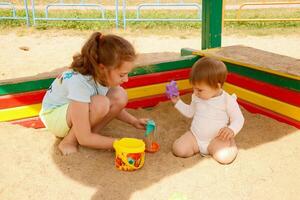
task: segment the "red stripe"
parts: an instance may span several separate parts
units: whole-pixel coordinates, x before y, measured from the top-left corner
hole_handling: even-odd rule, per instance
[[[157,73],[155,73],[130,77],[128,82],[122,84],[122,87],[126,88],[130,88],[142,86],[155,84],[158,83],[167,82],[173,80],[179,80],[188,78],[191,70],[191,68],[186,68],[188,69],[182,69],[169,71]]]
[[[269,117],[277,120],[281,122],[283,122],[296,127],[296,128],[300,128],[300,121],[295,120],[285,116],[279,114],[272,111],[259,106],[253,104],[243,100],[239,99],[238,100],[239,104],[249,111],[250,112],[254,113],[258,113]]]
[[[297,91],[290,90],[259,81],[242,76],[236,74],[230,73],[229,73],[227,78],[227,82],[243,88],[247,89],[272,98],[297,106],[300,106],[300,92],[295,92]]]
[[[128,82],[121,85],[125,88],[130,88],[137,87],[159,83],[166,82],[173,80],[179,80],[188,78],[189,76],[190,69],[179,69],[181,70],[176,70],[172,71],[157,73],[150,74],[131,77],[130,77]],[[23,93],[16,94],[12,95],[8,95],[0,96],[0,109],[15,107],[23,106],[42,102],[43,97],[46,91],[47,90],[38,90],[40,91],[35,91]]]
[[[166,96],[165,94],[159,94],[161,95],[156,95],[149,97],[138,98],[128,102],[127,106],[125,107],[130,108],[135,108],[133,109],[140,108],[151,107],[155,106],[160,102],[166,101],[169,100]],[[191,92],[192,90],[190,89],[186,89],[188,90],[184,90],[180,91],[180,95],[183,95]]]
[[[164,95],[166,94],[159,94],[161,95],[156,95],[149,97],[140,98],[129,101],[126,107],[129,108],[139,108],[152,107],[163,101],[167,101],[169,99]],[[44,128],[44,124],[41,121],[39,117],[35,117],[33,118],[29,118],[20,120],[12,121],[10,122],[13,124],[17,124],[21,125],[25,127],[32,128]],[[191,90],[183,90],[179,92],[181,95],[186,94],[191,92]]]
[[[22,106],[27,105],[39,103],[41,102],[46,92],[46,90],[37,90],[39,91],[35,91],[29,92],[16,94],[12,95],[8,95],[0,96],[0,109]]]
[[[227,82],[238,86],[279,100],[293,105],[300,106],[300,93],[295,91],[290,90],[269,84],[252,79],[238,75],[233,73],[229,73],[227,78]],[[164,82],[172,80],[179,80],[188,78],[191,68],[187,69],[183,69],[145,75],[130,77],[129,81],[121,86],[126,88],[130,88],[148,85]],[[15,107],[33,104],[40,103],[45,93],[45,90],[39,90],[30,92],[11,95],[0,96],[0,109]]]
[[[38,129],[41,128],[45,128],[44,124],[43,123],[40,119],[39,117],[35,117],[33,118],[29,118],[20,120],[12,121],[11,122],[12,124],[16,124],[29,128],[34,128]]]
[[[241,105],[250,112],[262,114],[275,119],[281,122],[283,122],[291,125],[297,127],[295,128],[300,128],[300,122],[290,118],[281,115],[276,113],[269,110],[253,104],[243,100],[239,99],[238,101],[240,105]],[[127,108],[152,107],[158,104],[159,102],[167,100],[167,98],[163,95],[155,95],[155,96],[144,98],[135,99],[129,102],[127,106]],[[14,124],[18,124],[26,127],[35,128],[44,128],[43,124],[38,117],[34,117],[36,118],[30,118],[21,120],[13,121],[11,122]],[[181,94],[185,94],[191,92],[190,90],[184,90],[186,91],[181,91]]]

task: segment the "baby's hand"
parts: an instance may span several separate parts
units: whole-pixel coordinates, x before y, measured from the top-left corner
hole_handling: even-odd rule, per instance
[[[133,126],[138,129],[142,129],[145,130],[146,128],[145,127],[147,123],[147,121],[150,119],[146,118],[139,118],[141,119],[137,119],[132,123],[132,127]]]
[[[180,97],[178,96],[173,96],[170,98],[173,103],[175,104],[179,101],[177,100],[180,100]]]
[[[179,96],[179,91],[176,81],[172,80],[169,84],[166,85],[166,96],[170,99],[174,98],[175,97]]]
[[[227,127],[224,127],[220,129],[218,134],[217,137],[218,138],[222,140],[229,140],[234,137],[234,133],[233,130]]]

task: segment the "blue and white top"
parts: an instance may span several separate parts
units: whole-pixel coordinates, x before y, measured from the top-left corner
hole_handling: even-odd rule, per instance
[[[89,75],[83,75],[79,73],[72,70],[69,70],[64,72],[56,78],[49,88],[44,97],[42,104],[42,108],[41,113],[45,114],[45,113],[61,106],[67,104],[72,100],[81,102],[90,103],[91,101],[91,97],[95,95],[106,95],[109,89],[108,87],[103,86],[98,83],[94,81],[93,77]]]

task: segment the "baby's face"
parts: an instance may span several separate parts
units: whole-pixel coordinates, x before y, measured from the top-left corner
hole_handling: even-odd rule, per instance
[[[221,88],[220,84],[218,88],[214,88],[210,86],[204,82],[200,82],[202,83],[198,83],[194,85],[193,86],[193,90],[195,95],[200,98],[204,100],[207,100],[213,97],[219,96],[221,93]]]
[[[126,82],[128,82],[128,73],[132,70],[134,66],[133,62],[123,62],[121,66],[119,68],[111,70],[108,72],[107,79],[108,85],[114,87],[112,86],[117,86],[122,84]]]

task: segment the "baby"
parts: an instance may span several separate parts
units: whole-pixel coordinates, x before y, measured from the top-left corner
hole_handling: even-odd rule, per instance
[[[190,76],[190,83],[192,84],[193,88],[192,100],[190,105],[185,104],[177,95],[170,97],[172,102],[175,104],[175,108],[186,117],[193,118],[190,130],[188,131],[175,141],[172,148],[174,154],[179,157],[189,157],[200,152],[201,155],[211,155],[217,162],[224,164],[229,164],[236,158],[238,151],[234,138],[241,129],[244,123],[244,118],[234,95],[230,95],[222,89],[228,73],[225,65],[223,62],[207,57],[203,57],[194,64]]]

